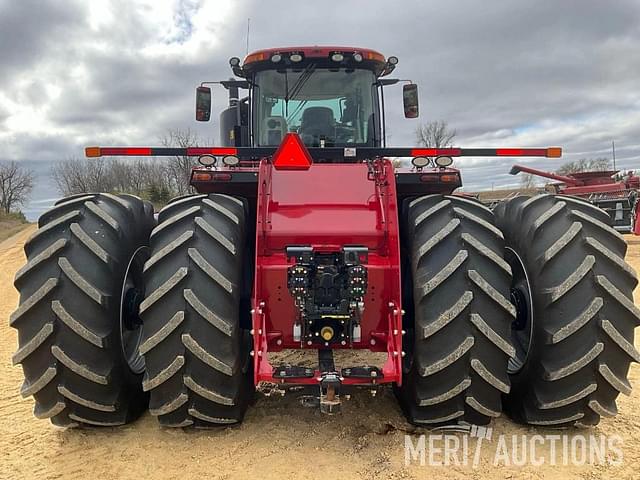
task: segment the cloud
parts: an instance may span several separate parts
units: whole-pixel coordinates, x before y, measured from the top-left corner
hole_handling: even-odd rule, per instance
[[[82,3],[71,1],[62,2],[29,0],[14,1],[8,0],[1,0],[0,5],[0,63],[3,73],[0,77],[0,88],[9,86],[18,77],[28,74],[30,70],[44,64],[52,64],[57,61],[53,54],[65,47],[62,39],[66,38],[69,43],[69,48],[73,49],[73,41],[76,34],[80,32],[85,23],[86,11]]]
[[[403,3],[342,1],[339,8],[287,0],[256,1],[182,0],[159,2],[152,0],[93,0],[89,2],[44,0],[0,1],[0,60],[4,69],[0,81],[0,148],[3,158],[26,160],[35,158],[50,159],[80,156],[86,144],[153,144],[170,127],[190,128],[203,136],[217,138],[217,124],[197,124],[193,119],[194,87],[202,81],[229,78],[228,57],[245,55],[247,18],[251,17],[250,48],[310,44],[342,44],[369,47],[400,58],[396,76],[413,79],[420,87],[422,118],[416,121],[402,117],[400,86],[388,87],[386,97],[389,145],[411,145],[417,123],[442,118],[458,131],[456,143],[461,146],[563,146],[568,159],[609,155],[611,140],[615,138],[619,164],[631,166],[640,159],[640,88],[640,4],[633,0],[602,3],[573,0],[546,2],[408,1]],[[507,175],[512,159],[462,159],[455,163],[462,167],[467,186],[518,183],[518,178]],[[214,112],[225,108],[226,91],[214,87]],[[521,159],[517,161],[556,169],[559,161]]]

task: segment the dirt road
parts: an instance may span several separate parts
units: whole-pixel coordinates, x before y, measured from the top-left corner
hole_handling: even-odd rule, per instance
[[[416,461],[405,467],[405,433],[414,432],[413,442],[422,431],[415,431],[404,420],[391,393],[387,391],[373,399],[366,393],[355,395],[344,406],[342,416],[322,417],[317,410],[303,407],[294,397],[277,398],[260,396],[241,426],[219,430],[163,430],[148,414],[134,424],[122,428],[81,430],[62,430],[32,416],[32,399],[21,399],[18,391],[23,378],[20,368],[11,366],[10,358],[17,344],[16,331],[8,327],[8,317],[19,301],[12,284],[15,272],[24,262],[22,246],[32,231],[33,226],[0,245],[0,479],[51,478],[129,479],[225,479],[362,478],[371,479],[474,478],[478,479],[529,478],[596,479],[601,478],[640,479],[640,367],[632,364],[631,383],[635,388],[631,396],[619,398],[618,406],[620,414],[614,419],[606,419],[595,429],[562,432],[522,427],[502,417],[493,423],[492,440],[483,440],[476,468],[470,458],[467,466],[422,466]],[[521,467],[494,463],[498,435],[504,434],[510,443],[513,435],[568,433],[572,437],[579,435],[620,435],[623,458],[622,465],[561,465],[526,465]],[[627,236],[630,244],[628,260],[640,272],[640,241]],[[472,457],[478,439],[468,437]],[[549,455],[551,447],[546,442],[538,454]],[[638,289],[635,303],[640,301]]]

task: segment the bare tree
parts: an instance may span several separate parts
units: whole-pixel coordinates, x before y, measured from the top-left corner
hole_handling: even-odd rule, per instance
[[[0,209],[7,214],[17,207],[25,204],[28,200],[34,184],[34,174],[32,171],[20,166],[15,160],[10,162],[0,164]]]
[[[135,164],[133,160],[129,159],[124,160],[116,159],[111,159],[107,165],[109,184],[113,185],[113,190],[119,192],[123,192],[140,195],[141,189],[137,180],[133,175]]]
[[[456,129],[450,129],[447,122],[441,120],[439,121],[433,121],[426,124],[427,125],[421,124],[416,128],[416,137],[418,144],[428,148],[444,148],[452,146],[452,142],[456,135]]]
[[[524,190],[530,190],[535,188],[536,186],[536,178],[533,174],[527,173],[523,173],[522,172],[520,181],[521,183],[521,188]]]
[[[84,160],[73,157],[55,164],[52,170],[52,176],[61,194],[66,195],[94,192],[115,192],[130,193],[147,198],[157,203],[166,203],[172,196],[188,194],[193,190],[189,185],[191,170],[195,163],[190,156],[176,156],[165,159],[152,158],[124,159],[100,158]],[[171,129],[160,140],[164,146],[185,148],[196,146],[203,143],[197,134],[188,129]]]
[[[52,176],[61,194],[66,196],[80,193],[103,192],[112,192],[131,193],[148,199],[161,204],[165,203],[176,194],[172,186],[171,176],[168,172],[168,162],[160,159],[102,159],[83,160],[75,158],[70,158],[54,165],[52,169]]]
[[[556,173],[564,175],[583,172],[607,170],[609,169],[609,159],[600,157],[590,159],[584,158],[576,161],[568,162],[560,166]]]
[[[52,168],[52,176],[59,191],[65,196],[79,193],[100,192],[110,192],[116,190],[116,182],[111,170],[111,162],[103,158],[99,158],[88,160],[83,160],[76,157],[72,157],[57,163]]]
[[[195,164],[194,157],[182,156],[175,156],[168,158],[166,167],[169,179],[172,189],[178,195],[183,195],[194,192],[189,183],[192,168]],[[184,148],[201,146],[203,141],[196,133],[188,129],[169,129],[166,135],[160,139],[163,146]]]

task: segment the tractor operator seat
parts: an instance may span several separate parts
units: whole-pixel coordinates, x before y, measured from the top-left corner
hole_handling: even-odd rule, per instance
[[[319,107],[310,107],[303,111],[299,132],[303,141],[306,145],[320,144],[320,137],[324,137],[329,142],[335,141],[335,120],[333,110],[327,107],[317,106]]]

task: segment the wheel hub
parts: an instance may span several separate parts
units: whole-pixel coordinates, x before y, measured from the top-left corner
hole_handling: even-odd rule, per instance
[[[130,258],[124,278],[120,304],[120,338],[122,354],[131,371],[136,374],[142,373],[145,368],[144,358],[139,351],[143,331],[142,324],[139,314],[139,307],[144,298],[143,266],[150,256],[148,247],[143,246],[137,249]]]
[[[139,308],[144,298],[144,292],[138,288],[134,287],[131,287],[125,290],[122,307],[123,325],[127,330],[135,330],[142,325],[142,321],[139,315]]]
[[[528,322],[528,307],[526,297],[528,296],[528,292],[526,292],[519,288],[511,288],[511,303],[515,306],[516,312],[516,318],[512,324],[512,328],[516,330],[523,330],[526,326]]]
[[[514,306],[516,311],[516,317],[512,324],[512,330],[511,335],[513,344],[515,348],[515,356],[510,359],[508,365],[508,373],[513,374],[518,373],[524,366],[529,356],[532,345],[534,326],[534,310],[531,284],[522,258],[511,248],[507,247],[505,250],[505,259],[511,267],[513,275],[510,296],[511,302]]]

